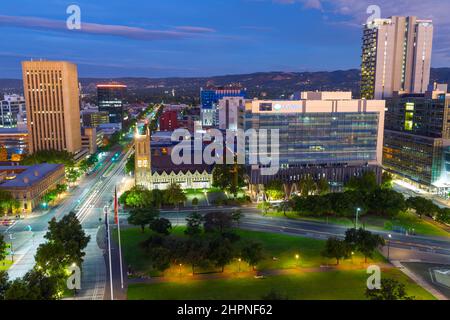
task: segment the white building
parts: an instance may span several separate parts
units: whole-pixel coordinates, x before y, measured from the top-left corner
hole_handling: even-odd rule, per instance
[[[217,112],[218,118],[217,122],[219,126],[219,129],[228,130],[232,130],[243,129],[244,127],[245,98],[241,97],[225,97],[219,100]]]
[[[393,92],[418,93],[425,93],[429,84],[433,36],[433,24],[431,20],[420,20],[413,16],[407,17],[394,16],[388,19],[375,19],[364,26],[362,61],[361,70],[362,75],[361,92],[362,97],[368,99],[382,99],[392,97]]]
[[[5,95],[3,100],[0,103],[0,127],[8,128],[12,128],[17,127],[18,122],[24,122],[26,112],[25,101],[24,97],[19,95],[14,94],[12,95]]]

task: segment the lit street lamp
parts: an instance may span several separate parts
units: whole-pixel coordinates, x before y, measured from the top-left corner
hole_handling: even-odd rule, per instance
[[[388,261],[390,261],[390,245],[392,236],[390,233],[388,236],[389,239],[388,240]]]
[[[238,259],[239,265],[239,274],[241,271],[241,263],[242,259],[240,258]]]
[[[179,275],[181,278],[181,271],[182,265],[180,262],[179,267]]]
[[[357,230],[358,226],[358,220],[361,209],[362,208],[357,208],[356,210],[356,214],[355,227]]]
[[[299,261],[300,257],[299,254],[296,254],[295,258],[297,262],[297,266],[299,267]]]

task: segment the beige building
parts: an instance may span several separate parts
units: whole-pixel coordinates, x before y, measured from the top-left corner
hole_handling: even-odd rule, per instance
[[[382,99],[392,97],[393,92],[418,93],[424,93],[429,86],[433,36],[433,24],[431,20],[420,20],[413,16],[405,17],[394,16],[387,19],[375,19],[364,26],[362,60],[361,71],[362,75],[361,84],[361,97],[368,99]]]
[[[10,192],[14,198],[19,202],[20,206],[16,213],[31,213],[34,209],[43,204],[42,201],[43,197],[50,191],[55,189],[58,184],[65,184],[65,169],[63,164],[50,164],[46,163],[32,166],[0,166],[0,189]]]
[[[71,63],[56,61],[26,61],[22,63],[24,89],[26,104],[28,123],[28,131],[30,135],[30,153],[34,153],[40,150],[53,150],[66,151],[74,154],[79,152],[81,148],[80,113],[79,102],[79,92],[77,66]]]

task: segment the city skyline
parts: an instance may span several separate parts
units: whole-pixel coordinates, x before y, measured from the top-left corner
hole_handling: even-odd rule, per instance
[[[36,6],[29,1],[23,0],[20,5],[0,3],[0,26],[3,30],[3,40],[9,46],[0,51],[0,67],[4,78],[20,78],[20,61],[29,59],[68,60],[78,65],[80,77],[138,77],[205,76],[247,73],[262,71],[323,71],[360,68],[362,26],[370,15],[366,13],[370,1],[358,1],[342,0],[332,1],[236,0],[210,6],[204,1],[189,4],[176,0],[154,3],[141,2],[136,7],[115,1],[99,1],[94,5],[84,1],[77,2],[81,9],[82,30],[66,30],[67,8],[71,3],[63,1],[39,1],[42,5]],[[438,1],[423,3],[419,1],[399,1],[395,6],[387,1],[378,1],[381,17],[385,18],[394,15],[415,15],[423,19],[433,19],[436,38],[432,61],[432,67],[444,67],[450,65],[450,58],[445,49],[449,42],[446,30],[450,27],[444,16],[450,5]],[[315,33],[310,32],[312,26]]]

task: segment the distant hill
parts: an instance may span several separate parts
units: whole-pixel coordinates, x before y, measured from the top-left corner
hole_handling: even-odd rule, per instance
[[[360,71],[356,69],[327,72],[264,72],[248,74],[185,78],[117,78],[113,79],[81,78],[80,80],[84,93],[91,94],[95,93],[96,84],[112,80],[127,84],[129,91],[129,95],[136,100],[145,99],[169,99],[175,89],[175,96],[187,100],[191,99],[196,100],[200,89],[208,84],[223,85],[234,83],[239,83],[247,89],[250,97],[257,97],[280,98],[287,97],[296,91],[313,90],[327,90],[352,91],[355,97],[359,96]],[[22,92],[22,81],[15,79],[0,79],[0,93],[7,93]],[[433,68],[431,72],[431,82],[450,83],[450,68]]]

